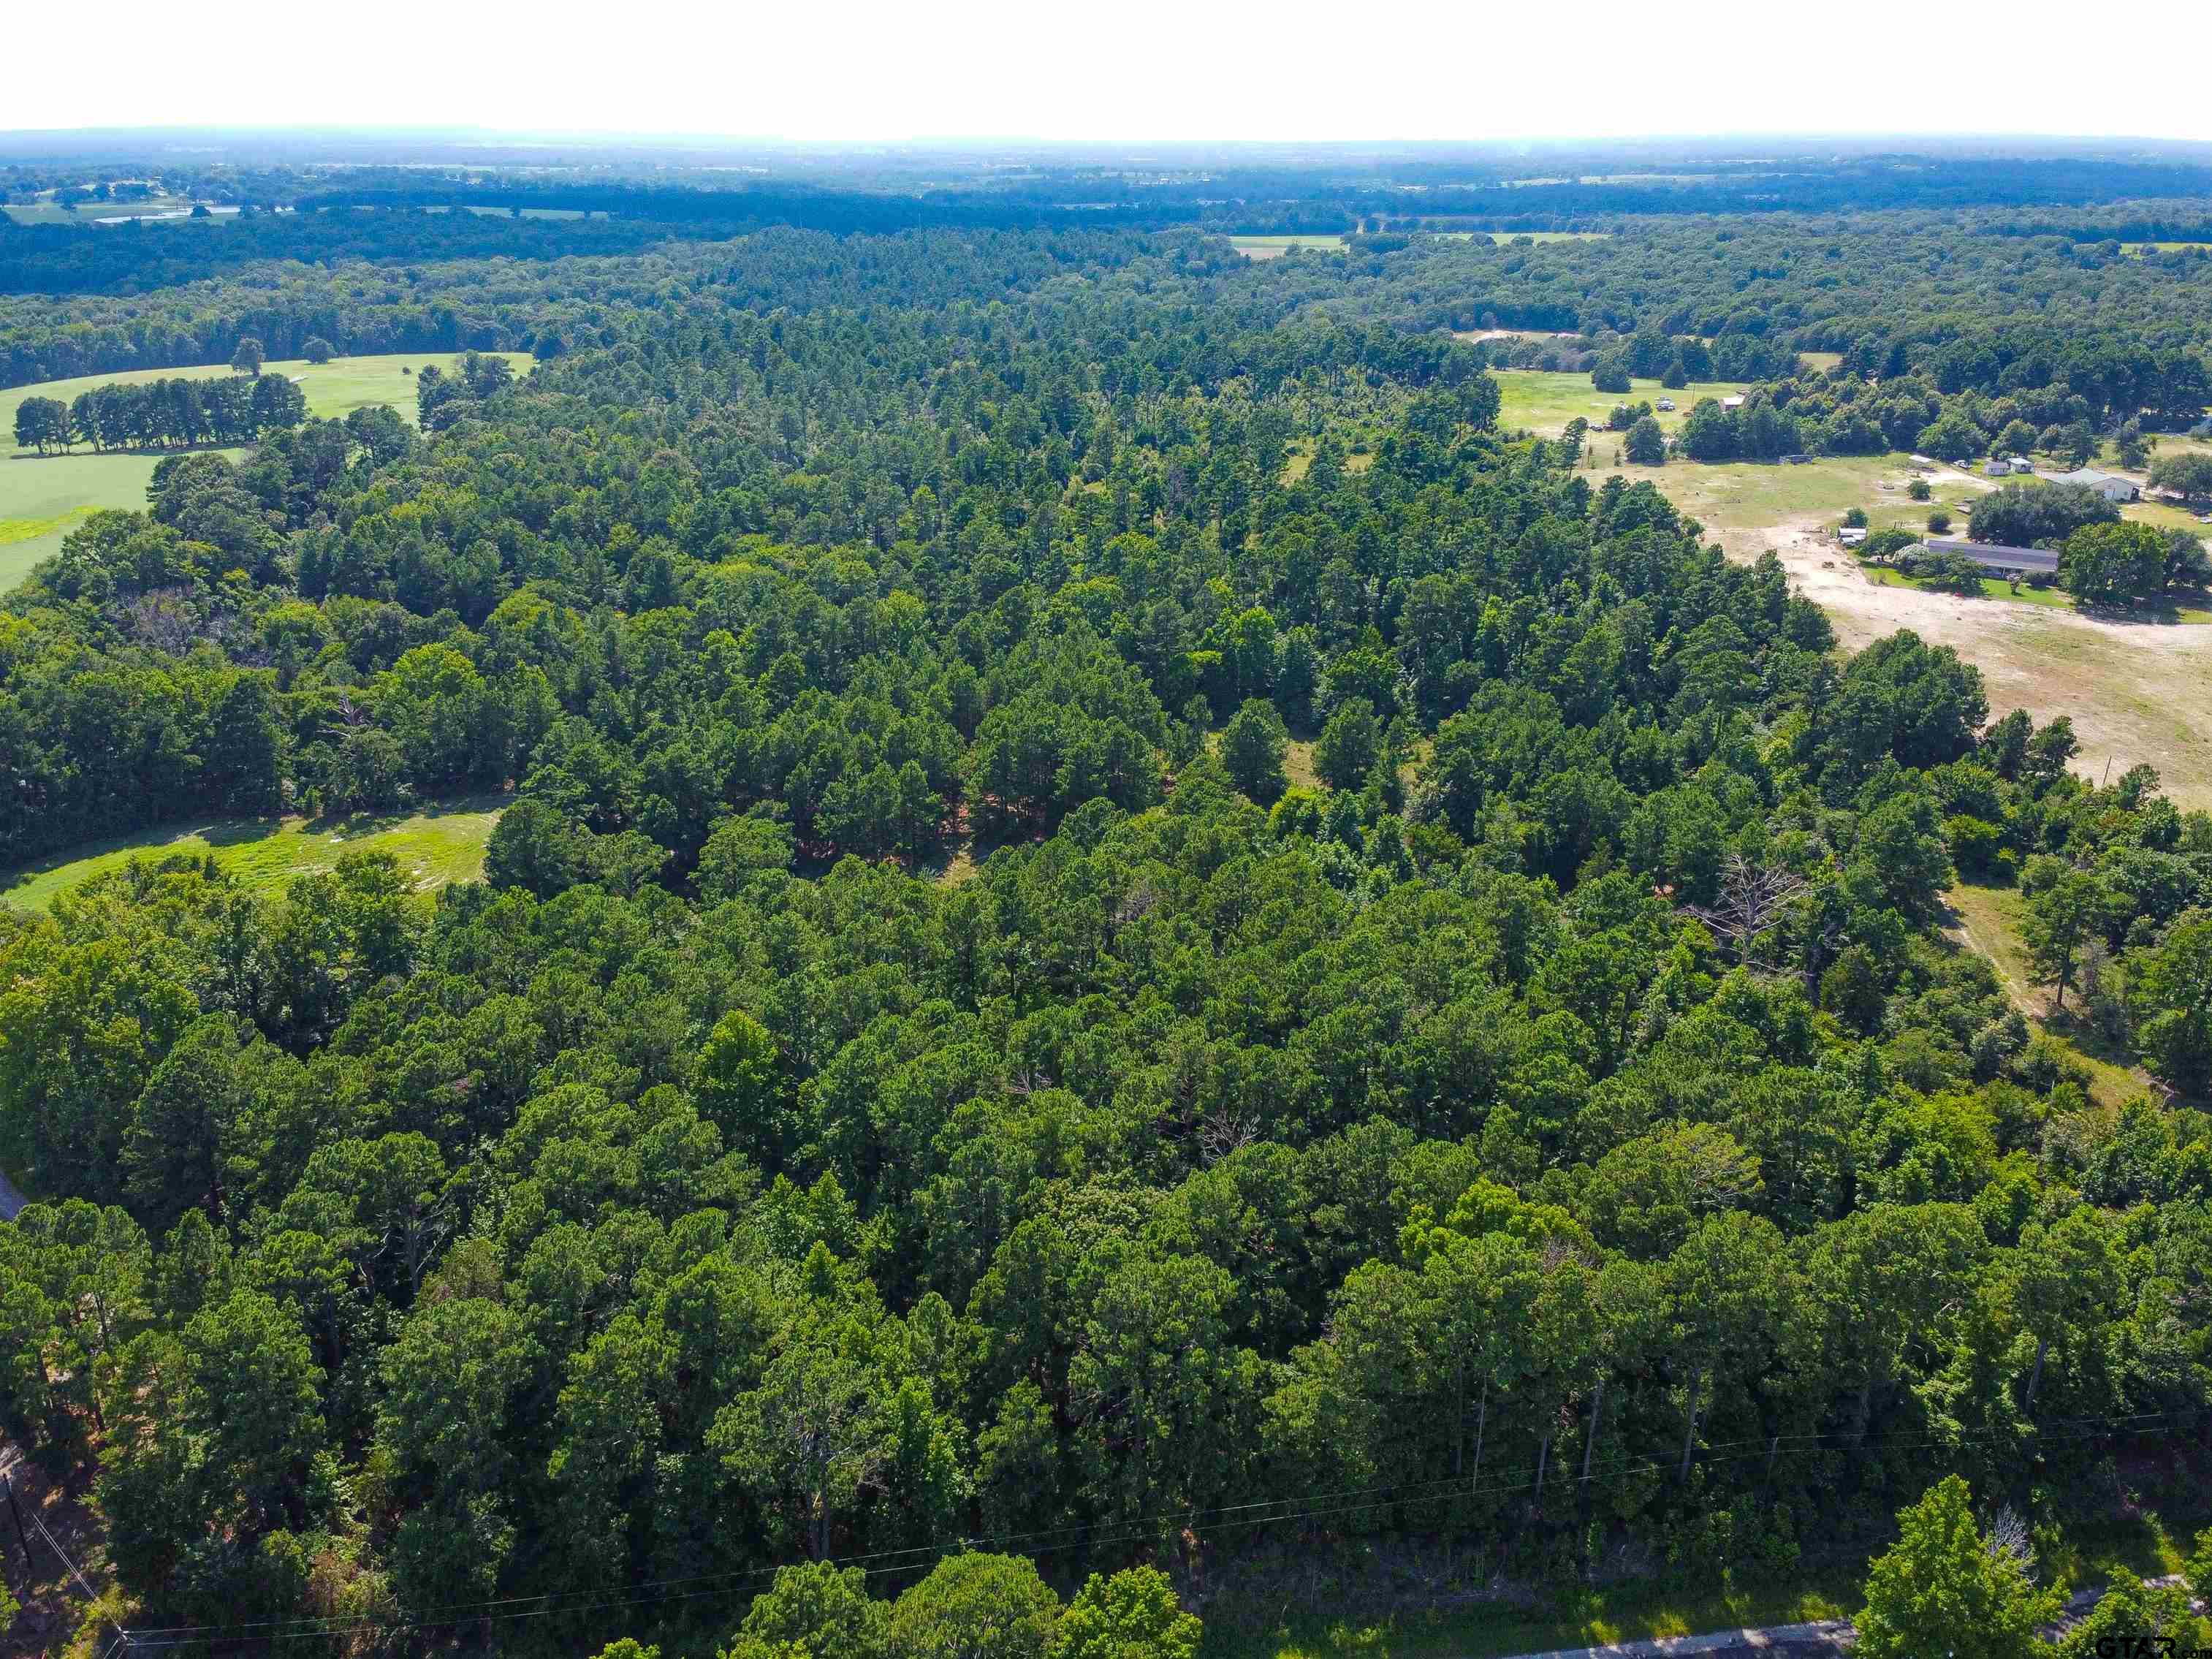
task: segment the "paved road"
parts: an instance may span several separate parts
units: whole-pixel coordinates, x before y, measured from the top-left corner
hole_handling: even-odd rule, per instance
[[[1644,1638],[1596,1646],[1559,1650],[1516,1656],[1514,1659],[1675,1659],[1679,1656],[1713,1656],[1733,1659],[1764,1655],[1769,1659],[1817,1659],[1849,1652],[1856,1644],[1856,1629],[1850,1620],[1830,1620],[1657,1638]],[[2087,1615],[2106,1592],[2098,1585],[2076,1593],[2064,1608],[2059,1623],[2042,1632],[2051,1640]],[[2179,1574],[2143,1580],[2147,1588],[2166,1588],[2184,1583]]]
[[[1832,1620],[1660,1638],[1645,1638],[1592,1647],[1547,1650],[1542,1653],[1517,1656],[1516,1659],[1675,1659],[1675,1656],[1726,1656],[1766,1655],[1770,1659],[1847,1653],[1856,1635],[1850,1621]]]

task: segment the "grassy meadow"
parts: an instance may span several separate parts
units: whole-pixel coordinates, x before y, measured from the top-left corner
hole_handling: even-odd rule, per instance
[[[11,221],[21,225],[94,224],[106,218],[187,216],[195,203],[186,198],[155,198],[138,201],[90,201],[79,204],[74,211],[61,207],[48,198],[32,204],[10,204],[0,208]]]
[[[1656,380],[1635,380],[1628,394],[1601,393],[1592,386],[1589,374],[1500,368],[1492,370],[1501,391],[1500,425],[1507,428],[1525,428],[1547,436],[1557,435],[1577,415],[1600,428],[1614,406],[1647,401],[1655,406],[1655,417],[1670,437],[1679,429],[1691,408],[1702,398],[1719,398],[1747,392],[1746,384],[1724,382],[1699,383],[1677,392],[1666,389]],[[1594,432],[1589,441],[1603,459],[1625,434]],[[1679,406],[1673,411],[1656,411],[1656,405],[1662,397],[1674,400]]]
[[[303,817],[223,820],[190,827],[173,827],[103,842],[0,873],[0,904],[43,912],[62,892],[137,859],[176,852],[213,854],[219,865],[253,889],[278,888],[296,876],[330,869],[344,852],[366,850],[392,853],[422,891],[477,878],[482,873],[484,848],[505,804],[500,796],[477,796],[432,805],[414,814],[308,821]]]
[[[2057,587],[2036,587],[2024,582],[2015,592],[2008,581],[1983,576],[1979,582],[1982,597],[1993,599],[2063,609],[2072,609],[2071,599]],[[1914,579],[1893,568],[1862,562],[1860,569],[1868,580],[1876,585],[1904,588],[1929,593],[1954,592],[1929,579]]]
[[[97,509],[140,507],[159,453],[95,453],[88,447],[48,457],[14,448],[14,414],[23,399],[39,395],[68,400],[96,386],[170,378],[212,379],[229,374],[228,366],[201,366],[97,374],[0,390],[0,592],[15,586],[35,564],[58,552],[63,538],[87,514]],[[337,419],[362,406],[388,403],[410,422],[415,418],[414,379],[401,370],[451,362],[451,354],[396,354],[337,358],[320,366],[297,361],[270,362],[264,369],[300,379],[312,416]],[[518,374],[528,373],[533,362],[526,353],[507,353]]]

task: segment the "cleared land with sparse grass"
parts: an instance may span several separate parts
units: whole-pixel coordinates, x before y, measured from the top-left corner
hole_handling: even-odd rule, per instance
[[[1429,1609],[1378,1618],[1322,1614],[1297,1619],[1269,1631],[1238,1632],[1218,1628],[1210,1615],[1201,1659],[1489,1659],[1562,1648],[1850,1617],[1859,1600],[1856,1578],[1838,1571],[1820,1583],[1794,1589],[1699,1594],[1656,1590],[1645,1583],[1580,1590],[1568,1612],[1486,1602],[1456,1610]]]
[[[255,889],[280,886],[297,876],[329,869],[348,851],[376,851],[392,854],[421,890],[428,890],[481,875],[486,843],[506,802],[498,796],[477,796],[434,804],[412,814],[310,821],[302,817],[228,820],[159,830],[79,849],[63,858],[46,860],[0,874],[0,904],[39,911],[49,908],[56,896],[94,877],[122,867],[134,859],[179,852],[211,854],[221,866]]]
[[[96,386],[172,379],[216,379],[232,373],[226,366],[201,366],[97,374],[0,390],[0,592],[13,587],[38,563],[58,552],[63,538],[87,514],[101,508],[141,508],[159,453],[96,453],[88,447],[43,457],[13,447],[15,409],[28,397],[70,399]],[[414,373],[428,363],[449,367],[453,355],[406,353],[337,358],[321,366],[298,361],[270,362],[264,370],[299,378],[312,416],[339,419],[359,407],[389,404],[411,422],[415,418]],[[533,362],[526,353],[506,353],[518,374],[528,374]]]

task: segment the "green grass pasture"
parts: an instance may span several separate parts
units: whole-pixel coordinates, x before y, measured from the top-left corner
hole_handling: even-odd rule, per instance
[[[331,868],[343,854],[356,850],[390,852],[424,891],[482,873],[484,847],[505,804],[500,796],[479,796],[434,804],[413,814],[310,821],[302,817],[220,820],[190,827],[173,827],[98,843],[0,874],[0,903],[33,910],[47,910],[57,896],[92,878],[122,867],[134,859],[178,852],[213,854],[221,866],[255,889],[279,887],[296,876]]]
[[[88,447],[46,457],[14,448],[14,414],[23,398],[40,395],[69,400],[98,385],[172,378],[214,379],[231,373],[226,366],[200,366],[103,374],[0,390],[0,592],[16,586],[35,564],[58,553],[63,538],[85,514],[100,508],[139,508],[159,455],[149,453],[95,453]],[[337,358],[320,366],[294,360],[267,363],[266,371],[300,378],[311,416],[337,419],[362,406],[388,403],[410,422],[416,417],[413,374],[427,364],[450,365],[447,354],[395,354]],[[527,374],[533,363],[526,353],[507,353],[518,374]]]

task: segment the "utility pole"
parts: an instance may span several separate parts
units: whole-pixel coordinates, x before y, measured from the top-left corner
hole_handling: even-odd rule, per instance
[[[23,1554],[27,1572],[34,1569],[32,1554],[28,1546],[27,1534],[12,1486],[12,1478],[5,1473],[0,1473],[0,1488],[5,1491],[9,1509],[13,1518],[20,1548]]]

